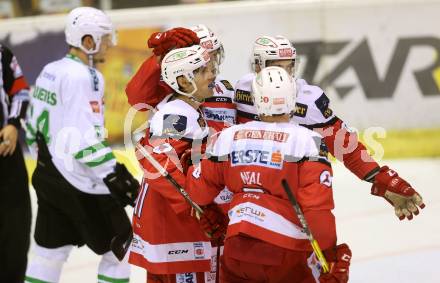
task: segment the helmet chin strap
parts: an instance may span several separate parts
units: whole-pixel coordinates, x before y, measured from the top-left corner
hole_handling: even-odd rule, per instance
[[[93,49],[86,49],[82,44],[78,47],[85,53],[87,53],[86,54],[88,58],[88,66],[92,68],[94,68],[94,62],[93,58],[96,53],[98,53],[100,46],[101,41],[99,40],[98,39],[96,43],[95,41],[95,48]]]

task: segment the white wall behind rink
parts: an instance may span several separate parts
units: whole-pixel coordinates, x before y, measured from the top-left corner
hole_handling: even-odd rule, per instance
[[[227,58],[221,67],[222,75],[233,83],[250,70],[250,57],[253,40],[260,35],[284,35],[299,46],[304,43],[322,41],[327,43],[346,42],[343,48],[331,55],[322,56],[317,64],[317,69],[312,78],[314,83],[321,85],[322,79],[332,73],[337,73],[337,68],[365,39],[368,44],[372,63],[380,81],[394,75],[398,77],[395,88],[382,98],[368,99],[363,84],[367,83],[367,88],[377,85],[368,75],[364,58],[358,58],[361,74],[351,65],[342,70],[325,90],[331,101],[332,107],[337,114],[352,125],[361,129],[371,126],[382,126],[389,129],[440,128],[440,64],[436,61],[440,50],[425,44],[415,44],[410,47],[406,57],[403,49],[395,50],[399,40],[417,40],[421,38],[430,38],[436,41],[440,41],[439,19],[440,1],[375,1],[304,1],[247,1],[207,4],[120,10],[109,13],[119,28],[132,28],[145,26],[167,28],[177,26],[188,26],[204,23],[217,33],[224,45]],[[19,41],[36,30],[59,30],[63,28],[64,16],[41,16],[31,18],[2,21],[0,25],[0,35],[12,31],[12,39]],[[430,76],[436,87],[432,92],[423,94],[413,72],[433,66]],[[303,73],[305,66],[311,62],[309,56],[301,55],[299,73]],[[401,68],[388,72],[393,58],[402,64]],[[336,87],[352,87],[342,98],[336,91]],[[299,54],[304,53],[304,49],[298,48]],[[437,80],[433,79],[437,74]]]

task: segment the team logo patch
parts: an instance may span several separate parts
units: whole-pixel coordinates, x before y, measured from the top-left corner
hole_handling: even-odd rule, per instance
[[[178,136],[179,136],[183,135],[187,127],[187,117],[179,115],[171,114],[166,114],[162,117],[164,118],[163,123],[163,135]]]
[[[230,91],[234,91],[234,89],[232,85],[231,85],[229,81],[225,80],[220,80],[220,82],[224,85],[226,89]]]
[[[234,101],[237,103],[240,103],[248,105],[253,105],[253,99],[250,92],[248,91],[241,90],[237,89],[235,93],[235,97]]]
[[[322,172],[320,176],[320,183],[327,186],[327,187],[331,187],[332,185],[332,176],[329,171],[326,170]]]
[[[315,102],[315,104],[322,114],[326,119],[330,117],[333,113],[331,109],[329,108],[329,104],[330,102],[327,96],[326,96],[324,92]]]
[[[283,161],[283,155],[278,151],[273,152],[261,150],[253,149],[251,150],[247,150],[233,151],[231,154],[231,162],[232,166],[241,166],[239,165],[246,166],[253,165],[266,167],[276,169],[282,169]]]
[[[199,242],[195,242],[194,244],[193,242],[194,250],[194,255],[195,259],[204,259],[205,257],[205,253],[203,243]]]
[[[308,105],[299,103],[296,103],[295,107],[295,111],[294,115],[299,117],[303,117],[304,118],[306,116],[308,108]]]

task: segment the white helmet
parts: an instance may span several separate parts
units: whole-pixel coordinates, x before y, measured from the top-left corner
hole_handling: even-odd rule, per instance
[[[297,92],[296,85],[293,77],[288,74],[287,71],[280,67],[268,67],[263,69],[257,74],[252,83],[252,93],[257,112],[260,115],[270,116],[275,115],[290,114],[294,111]]]
[[[223,46],[222,44],[218,38],[209,28],[202,24],[200,24],[189,28],[198,35],[197,36],[200,40],[200,41],[199,45],[206,49],[210,52],[213,51],[218,51],[218,56],[217,61],[219,65],[223,62],[224,56],[224,51]]]
[[[296,50],[289,40],[283,36],[278,35],[274,37],[266,36],[261,36],[254,42],[253,53],[254,64],[259,65],[261,69],[265,68],[267,60],[284,60],[288,59],[295,60],[296,58]]]
[[[161,64],[161,72],[163,80],[173,89],[180,94],[188,96],[192,96],[197,90],[194,80],[194,71],[207,65],[210,60],[208,50],[198,45],[192,45],[194,46],[170,50],[165,56]],[[191,93],[186,93],[180,90],[177,80],[179,76],[184,76],[192,85],[194,89]]]
[[[87,54],[90,55],[97,53],[100,47],[102,36],[109,34],[112,36],[112,41],[113,45],[116,45],[116,39],[114,27],[109,17],[103,11],[90,7],[81,7],[73,9],[69,14],[68,13],[65,30],[66,42],[71,46],[79,48]],[[94,49],[88,51],[82,44],[82,40],[85,35],[90,35],[93,39],[96,45]]]

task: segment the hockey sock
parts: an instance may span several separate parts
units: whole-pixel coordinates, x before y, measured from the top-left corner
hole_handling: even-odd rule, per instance
[[[129,282],[130,270],[130,266],[128,263],[128,253],[126,256],[121,262],[115,257],[111,251],[103,255],[99,265],[98,272],[98,283],[114,283],[112,282],[124,283]]]
[[[60,277],[63,265],[66,261],[68,257],[73,246],[71,245],[60,247],[61,248],[51,249],[45,248],[35,244],[33,251],[34,256],[29,263],[26,272],[25,283],[32,283],[36,282],[43,283],[54,283],[59,282]]]

